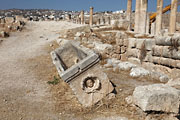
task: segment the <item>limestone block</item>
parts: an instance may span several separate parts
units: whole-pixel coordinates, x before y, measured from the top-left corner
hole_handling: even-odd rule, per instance
[[[94,45],[96,50],[100,51],[104,51],[106,49],[111,49],[113,46],[109,44],[104,44],[100,42],[93,42]]]
[[[130,76],[133,77],[141,77],[145,76],[150,75],[150,71],[147,70],[141,67],[135,67],[137,68],[132,68],[130,72]]]
[[[155,44],[155,39],[146,39],[145,43],[146,49],[147,50],[151,51],[153,47]]]
[[[141,62],[140,59],[132,57],[130,57],[129,56],[128,61],[134,64],[139,64],[140,66]]]
[[[117,45],[116,47],[115,45],[115,53],[120,54],[121,52],[121,47]]]
[[[128,47],[129,41],[128,39],[124,39],[124,46],[127,47]]]
[[[136,46],[136,38],[130,38],[128,39],[129,45],[128,43],[128,48],[135,48]]]
[[[116,37],[116,44],[120,46],[123,46],[124,42],[124,40],[122,39],[117,39]]]
[[[152,55],[152,51],[148,51],[147,53],[146,51],[146,56],[144,60],[146,62],[152,62],[152,58],[153,60]]]
[[[123,61],[127,61],[128,58],[126,53],[122,54],[121,55],[121,60]]]
[[[153,46],[153,53],[151,53],[155,56],[162,56],[163,54],[163,46]]]
[[[172,48],[168,46],[154,46],[153,49],[153,55],[158,56],[162,56],[163,57],[176,59],[180,60],[180,49],[176,50],[175,48]]]
[[[15,21],[14,17],[5,17],[5,22],[8,23],[13,23]]]
[[[172,46],[173,45],[173,41],[177,41],[177,42],[180,46],[180,36],[176,35],[172,37],[170,36],[156,37],[155,39],[156,45],[168,46]]]
[[[170,79],[169,76],[166,75],[156,71],[152,71],[150,75],[151,77],[151,78],[161,81],[159,82],[167,83],[169,80]]]
[[[124,71],[127,71],[132,69],[133,68],[138,67],[136,65],[129,62],[122,62],[118,64],[119,70],[122,71],[120,70]]]
[[[160,64],[160,57],[157,57],[153,56],[153,63],[158,64]]]
[[[141,49],[142,46],[145,40],[146,39],[136,39],[136,48]]]
[[[117,32],[115,37],[118,39],[127,39],[127,34],[126,36],[125,32],[119,31]]]
[[[170,113],[178,113],[179,111],[179,103],[180,105],[179,99],[180,101],[179,95],[180,91],[167,85],[161,84],[153,84],[155,85],[140,86],[136,87],[133,93],[133,98],[134,104],[135,104],[140,107],[143,111],[160,111]]]
[[[140,54],[140,50],[134,48],[132,49],[129,48],[128,51],[128,57],[134,57],[139,58]]]
[[[16,21],[24,21],[24,17],[21,15],[16,15],[15,18]]]
[[[91,106],[96,103],[108,94],[112,92],[114,89],[112,85],[108,79],[106,74],[102,72],[102,68],[98,65],[91,68],[87,71],[82,74],[69,83],[70,86],[77,97],[79,101],[83,106],[87,107]],[[86,84],[84,87],[86,80],[93,78],[95,82],[93,87],[91,88],[86,87]]]
[[[123,46],[121,46],[121,54],[124,54],[125,53],[127,48]]]
[[[68,42],[55,50],[51,52],[51,55],[53,62],[55,65],[59,74],[62,79],[63,80],[68,83],[71,88],[81,104],[86,107],[87,107],[91,106],[95,104],[114,90],[114,88],[109,80],[107,76],[103,71],[99,63],[98,63],[100,60],[100,56],[94,52],[89,49],[79,45],[79,44],[72,41]]]

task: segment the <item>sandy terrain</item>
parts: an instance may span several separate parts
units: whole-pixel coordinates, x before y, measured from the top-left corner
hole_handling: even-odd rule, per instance
[[[50,59],[49,51],[46,48],[50,45],[52,41],[56,40],[59,36],[58,32],[63,29],[71,28],[79,26],[71,23],[63,22],[30,22],[26,24],[26,28],[24,31],[10,34],[12,36],[4,40],[0,44],[0,120],[22,120],[20,119],[27,120],[54,120],[58,119],[58,115],[56,115],[55,108],[55,102],[50,91],[51,86],[47,84],[48,78],[48,74],[43,73],[43,69],[49,69],[44,67],[43,60],[46,64],[46,61],[42,59],[44,55],[44,59]],[[51,68],[55,68],[51,63],[50,66]],[[38,76],[36,69],[38,69],[38,72],[40,76]],[[50,80],[54,78],[50,76]]]

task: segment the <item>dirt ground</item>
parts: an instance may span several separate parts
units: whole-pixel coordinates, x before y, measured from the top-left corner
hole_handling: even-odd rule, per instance
[[[110,100],[104,99],[92,107],[90,108],[84,108],[78,103],[77,99],[67,84],[61,80],[57,85],[51,85],[46,82],[53,81],[55,75],[58,79],[58,74],[55,67],[52,63],[50,52],[54,49],[58,47],[55,41],[59,36],[59,31],[63,29],[71,28],[79,26],[75,24],[66,22],[27,22],[26,29],[21,32],[12,33],[10,37],[3,40],[0,44],[0,112],[0,120],[88,120],[95,119],[99,117],[117,116],[126,117],[133,120],[144,120],[147,114],[142,112],[139,108],[131,105],[129,105],[125,102],[125,98],[131,94],[136,86],[141,85],[156,83],[156,81],[153,81],[149,78],[142,78],[134,79],[129,76],[128,72],[114,72],[110,69],[108,70],[104,70],[107,74],[109,78],[115,86],[116,97]]]

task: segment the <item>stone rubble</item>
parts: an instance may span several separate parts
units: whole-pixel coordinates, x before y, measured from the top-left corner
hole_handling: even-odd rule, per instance
[[[160,111],[168,113],[174,113],[178,114],[179,112],[179,106],[180,102],[179,101],[180,99],[179,94],[180,96],[180,91],[167,85],[161,84],[152,84],[154,85],[140,86],[136,87],[133,93],[133,100],[134,104],[138,106],[144,111]]]

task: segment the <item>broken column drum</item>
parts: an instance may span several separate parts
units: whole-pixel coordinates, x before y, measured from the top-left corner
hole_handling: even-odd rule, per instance
[[[54,51],[51,52],[51,56],[60,76],[64,81],[68,83],[82,105],[86,107],[91,106],[113,91],[114,89],[106,74],[103,72],[101,67],[99,63],[100,59],[100,56],[92,51],[88,49],[78,45],[73,42],[69,42],[58,48]]]

